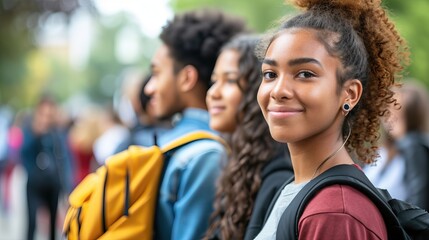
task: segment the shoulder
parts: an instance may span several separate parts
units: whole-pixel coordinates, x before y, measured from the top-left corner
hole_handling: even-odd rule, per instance
[[[339,234],[339,237],[347,235],[350,236],[362,236],[357,239],[387,239],[387,233],[383,218],[378,209],[372,201],[362,193],[350,186],[337,184],[322,189],[308,204],[299,222],[300,236],[302,230],[304,234],[311,232],[315,234],[318,232],[322,232]]]
[[[216,162],[216,166],[222,159],[226,158],[226,151],[223,145],[219,142],[215,140],[207,139],[202,139],[190,143],[183,146],[178,149],[173,156],[175,162],[180,165],[185,166],[183,165],[193,164],[197,161],[203,160],[205,161],[209,160],[212,162]]]

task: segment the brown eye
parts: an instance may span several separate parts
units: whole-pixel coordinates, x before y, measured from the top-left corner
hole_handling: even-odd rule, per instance
[[[266,80],[272,80],[276,78],[278,76],[273,72],[268,71],[263,73],[263,78]]]
[[[302,71],[298,73],[297,77],[300,78],[310,78],[315,76],[316,75],[309,71]]]

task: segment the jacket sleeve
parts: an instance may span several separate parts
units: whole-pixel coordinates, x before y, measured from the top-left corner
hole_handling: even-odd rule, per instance
[[[378,209],[373,202],[362,193],[352,187],[343,185],[332,185],[321,190],[307,205],[298,223],[299,235],[299,239],[317,239],[324,240],[337,239],[350,240],[354,239],[365,240],[372,240],[387,239],[387,232],[383,218]]]
[[[305,219],[301,222],[299,229],[299,239],[318,239],[323,240],[334,239],[351,240],[355,239],[366,240],[378,240],[382,239],[369,229],[350,215],[343,213],[326,213],[312,216]],[[341,227],[337,227],[339,223],[341,223]]]
[[[405,200],[427,210],[429,209],[429,202],[427,188],[428,190],[428,178],[429,160],[428,162],[429,154],[428,149],[421,143],[419,141],[420,136],[411,134],[398,142],[398,146],[402,155],[405,159],[406,170],[405,171],[405,179],[404,184],[406,185],[406,189],[408,189],[408,198]]]
[[[211,149],[200,154],[193,156],[192,158],[183,170],[178,191],[177,200],[174,205],[174,221],[172,225],[171,240],[197,239],[201,239],[208,227],[210,216],[213,210],[213,204],[215,196],[215,184],[220,172],[220,162],[224,155],[223,149]]]

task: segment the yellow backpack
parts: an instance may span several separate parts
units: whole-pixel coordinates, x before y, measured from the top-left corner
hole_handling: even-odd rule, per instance
[[[161,148],[157,146],[148,147],[130,146],[127,150],[110,157],[105,164],[89,175],[73,190],[69,197],[70,206],[66,214],[63,231],[68,240],[78,240],[103,239],[107,240],[118,239],[153,239],[154,217],[159,185],[164,163],[164,158],[166,153],[183,145],[199,139],[212,139],[223,142],[218,136],[204,131],[195,131],[175,140]]]

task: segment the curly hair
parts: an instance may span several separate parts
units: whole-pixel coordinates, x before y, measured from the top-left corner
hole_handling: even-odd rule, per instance
[[[321,43],[325,45],[328,53],[338,58],[342,64],[342,69],[337,70],[338,91],[348,79],[359,79],[363,86],[363,94],[358,104],[347,116],[345,120],[348,124],[343,124],[343,136],[347,134],[350,126],[351,135],[346,145],[349,152],[355,154],[358,159],[364,163],[372,163],[377,155],[376,151],[379,137],[380,116],[389,116],[388,104],[397,104],[391,87],[395,85],[395,79],[402,77],[401,73],[409,60],[409,52],[405,42],[400,36],[394,25],[389,19],[386,12],[381,6],[380,0],[294,0],[294,4],[304,9],[304,12],[284,22],[279,30],[266,39],[265,43],[258,47],[260,56],[264,56],[269,45],[284,29],[299,28],[308,28],[317,30],[316,36]]]
[[[213,235],[217,234],[223,239],[243,239],[245,231],[251,215],[256,195],[259,190],[261,183],[261,169],[265,166],[267,162],[281,154],[281,145],[273,140],[256,99],[258,89],[261,78],[261,63],[254,53],[255,47],[259,41],[259,37],[251,35],[243,35],[235,38],[224,46],[221,50],[233,50],[239,53],[239,71],[241,75],[241,79],[245,80],[245,84],[238,85],[243,93],[243,98],[241,102],[237,113],[238,125],[231,137],[230,145],[231,147],[231,154],[228,162],[222,173],[217,190],[215,205],[215,210],[211,217],[212,222],[208,231],[206,239],[210,239]]]
[[[210,83],[210,78],[221,47],[235,35],[238,33],[245,31],[245,22],[237,17],[229,16],[220,11],[211,9],[200,10],[187,12],[180,15],[176,15],[173,20],[168,22],[161,32],[160,37],[163,42],[169,49],[171,56],[175,61],[174,69],[176,73],[187,65],[192,65],[197,69],[199,76],[199,81],[203,82],[208,90]]]

